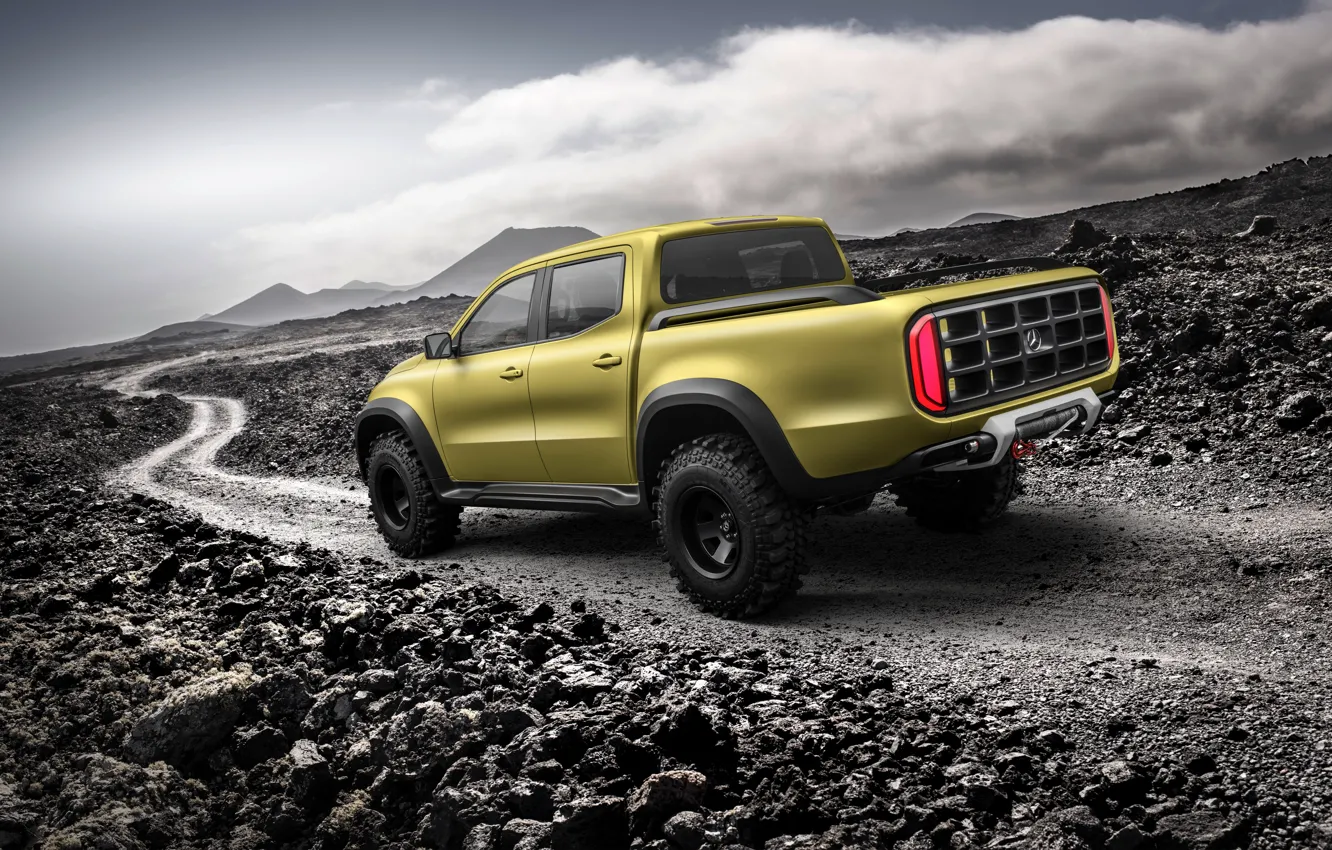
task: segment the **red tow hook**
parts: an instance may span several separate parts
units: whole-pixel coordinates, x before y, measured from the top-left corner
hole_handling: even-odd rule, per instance
[[[1037,444],[1032,440],[1015,440],[1011,448],[1011,455],[1016,460],[1021,460],[1027,458],[1036,456],[1038,452]]]

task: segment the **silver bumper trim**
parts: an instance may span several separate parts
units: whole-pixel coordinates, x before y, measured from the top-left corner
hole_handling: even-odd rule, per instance
[[[1019,424],[1039,419],[1045,416],[1067,410],[1080,409],[1080,414],[1070,420],[1047,437],[1085,434],[1092,430],[1099,420],[1103,407],[1102,402],[1089,386],[1084,388],[991,416],[982,427],[982,431],[995,437],[998,447],[991,459],[980,463],[957,462],[934,468],[940,471],[974,469],[997,465],[1008,452],[1016,437]]]

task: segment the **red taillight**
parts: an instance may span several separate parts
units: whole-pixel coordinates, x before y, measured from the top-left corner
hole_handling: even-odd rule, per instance
[[[942,412],[945,408],[945,398],[939,342],[936,321],[933,316],[927,315],[916,321],[909,334],[909,346],[915,398],[922,407],[933,412]]]
[[[1114,359],[1115,351],[1116,342],[1113,316],[1107,290],[1103,285],[1100,289],[1102,302],[1103,316],[1106,332],[1108,358]]]

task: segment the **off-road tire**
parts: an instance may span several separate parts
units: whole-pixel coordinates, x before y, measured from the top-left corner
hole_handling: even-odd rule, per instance
[[[1004,513],[1019,489],[1019,463],[1007,453],[999,463],[990,467],[953,473],[925,473],[891,484],[890,489],[899,505],[923,527],[941,531],[977,531],[993,523]]]
[[[443,550],[453,545],[459,533],[462,507],[441,504],[435,496],[425,469],[410,441],[400,432],[391,432],[378,437],[372,442],[366,467],[372,512],[381,533],[391,551],[402,557],[421,558]],[[386,473],[386,468],[391,473],[400,476],[411,510],[403,522],[394,522],[393,508],[385,503],[382,488],[377,484]]]
[[[806,532],[810,514],[783,491],[755,446],[749,439],[731,434],[715,434],[693,440],[677,448],[663,464],[658,486],[653,490],[654,526],[664,558],[680,592],[684,593],[699,610],[730,620],[751,617],[767,611],[800,587],[799,575],[807,570],[804,558]],[[721,579],[707,578],[693,567],[680,515],[683,500],[701,489],[713,491],[728,506],[738,525],[738,550],[732,572]]]

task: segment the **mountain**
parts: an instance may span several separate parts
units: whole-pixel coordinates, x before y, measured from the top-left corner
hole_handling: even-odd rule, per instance
[[[268,325],[287,320],[329,316],[345,310],[366,307],[380,297],[382,293],[372,289],[323,289],[309,294],[303,293],[284,283],[278,283],[243,301],[212,316],[210,320],[216,322],[227,322],[245,325]]]
[[[871,237],[856,235],[834,233],[834,238],[840,242],[843,241],[852,241],[869,239],[875,237]]]
[[[494,237],[429,280],[415,287],[386,294],[377,303],[384,304],[410,300],[420,297],[442,297],[449,294],[476,295],[506,269],[531,257],[562,248],[586,240],[598,238],[598,234],[581,227],[546,227],[529,229],[507,228]]]
[[[989,224],[1004,221],[1018,220],[1022,217],[1000,213],[977,212],[966,216],[957,220],[945,226],[950,228],[966,226],[978,224]]]
[[[977,226],[940,228],[887,237],[856,245],[854,251],[871,251],[889,260],[902,262],[925,254],[982,254],[990,258],[1031,256],[1050,253],[1063,242],[1074,219],[1083,219],[1112,234],[1176,231],[1194,229],[1204,233],[1237,233],[1249,225],[1256,214],[1276,215],[1279,228],[1292,227],[1298,222],[1317,222],[1332,210],[1332,155],[1291,160],[1271,165],[1255,174],[1131,200],[1109,202],[1044,216],[1007,220]]]
[[[910,226],[900,228],[892,233],[891,236],[896,236],[909,233],[919,232],[922,228],[908,227]]]
[[[390,292],[411,287],[409,286],[397,286],[381,282],[370,282],[358,280],[352,280],[338,288],[341,290],[372,290],[382,292]]]
[[[225,334],[244,333],[254,329],[250,327],[226,323],[201,320],[169,324],[137,337],[119,341],[66,348],[36,353],[0,357],[0,375],[75,361],[83,361],[103,355],[123,355],[124,350],[149,351],[160,350],[161,346],[175,346],[204,343],[209,338]]]

